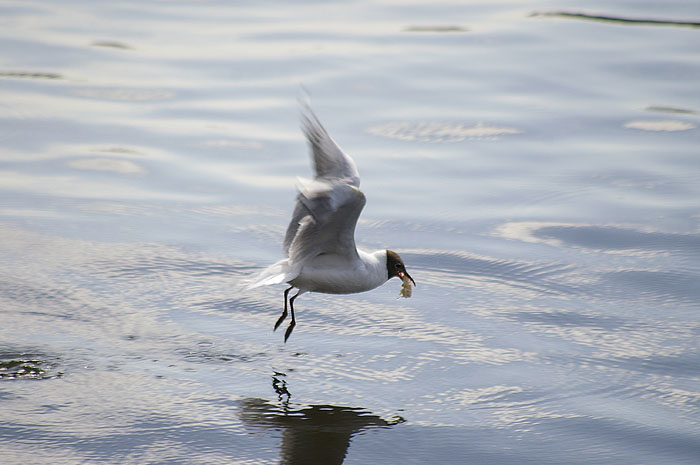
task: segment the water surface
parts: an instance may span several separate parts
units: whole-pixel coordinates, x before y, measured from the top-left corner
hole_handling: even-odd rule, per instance
[[[0,238],[0,454],[7,463],[406,464],[440,463],[543,464],[696,464],[700,458],[700,194],[699,121],[700,32],[695,2],[589,2],[564,8],[557,2],[476,2],[257,3],[183,1],[98,3],[11,1],[0,6]],[[241,279],[280,258],[282,237],[293,206],[295,176],[309,176],[311,167],[299,125],[298,102],[304,86],[328,131],[357,162],[368,201],[356,234],[362,247],[397,249],[418,284],[411,299],[398,299],[398,279],[372,292],[349,296],[303,295],[297,302],[297,328],[287,344],[271,329],[282,308],[282,287],[240,291]]]

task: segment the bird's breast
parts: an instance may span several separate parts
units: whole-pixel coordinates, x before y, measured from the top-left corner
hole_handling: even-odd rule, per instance
[[[386,271],[370,266],[361,261],[349,262],[342,260],[334,260],[333,257],[321,256],[302,267],[300,274],[289,283],[297,288],[314,292],[334,294],[344,294],[364,292],[376,288],[387,280]]]

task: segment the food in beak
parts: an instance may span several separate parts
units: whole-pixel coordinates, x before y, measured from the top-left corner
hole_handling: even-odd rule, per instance
[[[403,273],[401,273],[402,283],[402,287],[400,292],[400,296],[406,298],[407,298],[411,297],[412,293],[412,280],[407,274]]]

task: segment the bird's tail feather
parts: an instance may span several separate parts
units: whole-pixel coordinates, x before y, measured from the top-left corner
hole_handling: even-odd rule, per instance
[[[251,289],[262,286],[284,283],[298,277],[299,271],[289,264],[289,259],[283,259],[269,266],[257,274],[246,280],[245,289]]]

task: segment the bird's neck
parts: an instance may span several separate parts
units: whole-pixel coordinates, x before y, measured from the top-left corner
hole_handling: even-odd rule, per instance
[[[358,253],[360,258],[365,265],[369,273],[376,274],[378,279],[383,278],[383,282],[388,279],[387,266],[386,268],[387,259],[386,250],[379,250],[371,252],[366,252],[362,250],[358,249]]]

